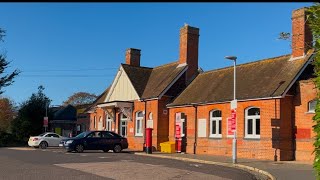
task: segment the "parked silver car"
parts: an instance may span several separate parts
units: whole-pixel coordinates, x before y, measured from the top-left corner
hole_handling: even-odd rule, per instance
[[[42,149],[44,149],[48,147],[52,147],[56,146],[58,147],[61,140],[62,140],[68,137],[65,137],[61,136],[58,134],[51,132],[45,132],[47,133],[43,133],[37,136],[32,136],[29,138],[28,145],[32,147],[38,148],[39,146]]]

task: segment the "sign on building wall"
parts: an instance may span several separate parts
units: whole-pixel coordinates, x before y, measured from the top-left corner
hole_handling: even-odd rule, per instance
[[[206,132],[207,127],[206,129],[206,119],[198,119],[198,137],[206,137],[207,133]]]
[[[153,128],[153,120],[151,119],[152,120],[147,120],[147,128]]]
[[[177,138],[181,138],[181,113],[176,113],[175,126],[175,137]]]
[[[234,133],[236,130],[236,111],[237,110],[233,109],[231,111],[231,118],[230,116],[227,120],[228,124],[228,130],[227,135],[229,136],[234,135]]]

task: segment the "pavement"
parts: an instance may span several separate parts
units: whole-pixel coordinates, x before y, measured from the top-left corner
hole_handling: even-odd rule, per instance
[[[266,179],[287,180],[316,180],[316,174],[314,170],[311,162],[289,161],[274,161],[251,159],[247,159],[237,158],[237,164],[232,164],[232,157],[221,156],[205,155],[191,154],[171,153],[152,152],[152,154],[147,154],[144,152],[135,152],[136,155],[149,156],[161,158],[175,159],[178,160],[189,161],[207,164],[213,164],[230,167],[239,168],[253,172],[262,174],[264,176],[269,178]]]

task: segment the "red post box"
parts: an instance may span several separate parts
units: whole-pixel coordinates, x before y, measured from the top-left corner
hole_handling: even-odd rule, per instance
[[[152,130],[154,129],[150,128],[146,128],[146,153],[148,154],[152,154]]]

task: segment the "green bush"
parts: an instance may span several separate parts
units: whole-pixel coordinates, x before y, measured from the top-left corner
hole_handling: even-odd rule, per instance
[[[4,132],[0,132],[0,147],[5,147],[22,146],[27,146],[27,141],[23,140],[20,140],[17,138],[12,134]]]

